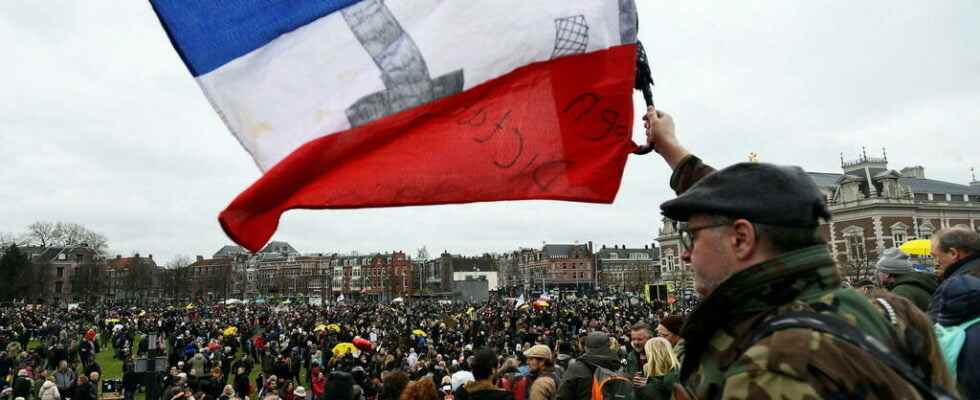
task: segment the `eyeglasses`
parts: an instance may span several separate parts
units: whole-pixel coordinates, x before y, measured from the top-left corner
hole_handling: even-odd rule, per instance
[[[680,235],[680,241],[685,251],[690,251],[693,249],[696,238],[696,233],[701,230],[730,225],[731,221],[721,221],[707,225],[695,227],[689,227],[688,222],[678,222],[678,226],[677,229]]]

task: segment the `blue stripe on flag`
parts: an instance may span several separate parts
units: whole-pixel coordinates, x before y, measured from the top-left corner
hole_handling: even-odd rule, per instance
[[[292,31],[317,19],[356,3],[361,0],[151,0],[152,5],[174,46],[194,76],[200,76],[218,68],[228,62],[263,46],[284,33]]]

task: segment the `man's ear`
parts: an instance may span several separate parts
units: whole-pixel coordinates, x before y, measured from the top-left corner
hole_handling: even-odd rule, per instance
[[[757,252],[758,242],[755,227],[752,223],[744,219],[737,219],[732,225],[734,233],[733,241],[734,249],[734,254],[739,261],[743,261],[751,259]]]

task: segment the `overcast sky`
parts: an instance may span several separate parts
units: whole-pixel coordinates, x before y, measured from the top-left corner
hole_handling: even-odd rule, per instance
[[[652,58],[658,106],[675,116],[681,140],[715,166],[744,161],[750,152],[758,152],[762,161],[800,165],[809,171],[839,172],[840,153],[854,159],[864,145],[876,157],[886,147],[892,169],[921,163],[928,177],[967,184],[970,166],[980,167],[977,154],[980,120],[980,53],[975,42],[980,36],[980,1],[751,2],[676,2],[637,0],[640,5],[640,36]],[[0,42],[4,50],[0,91],[0,232],[18,233],[35,220],[76,222],[108,236],[112,254],[153,254],[161,264],[178,255],[209,255],[229,242],[217,223],[218,212],[260,175],[256,166],[219,119],[169,43],[148,3],[141,1],[45,1],[9,0],[0,2]],[[288,241],[301,252],[408,251],[426,246],[433,255],[443,252],[470,254],[577,241],[636,246],[654,242],[660,222],[659,204],[670,198],[668,168],[658,156],[631,157],[616,203],[607,205],[536,201],[382,209],[287,212],[273,240]],[[638,128],[634,140],[643,140]]]

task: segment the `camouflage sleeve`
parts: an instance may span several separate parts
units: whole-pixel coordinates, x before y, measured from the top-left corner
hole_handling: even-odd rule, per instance
[[[811,384],[792,375],[767,370],[759,373],[742,372],[728,377],[724,384],[722,399],[782,399],[789,400],[818,399],[822,398]]]
[[[679,163],[672,174],[670,181],[671,188],[679,195],[687,191],[692,186],[706,176],[714,172],[715,168],[703,163],[701,159],[694,155],[688,155]]]

